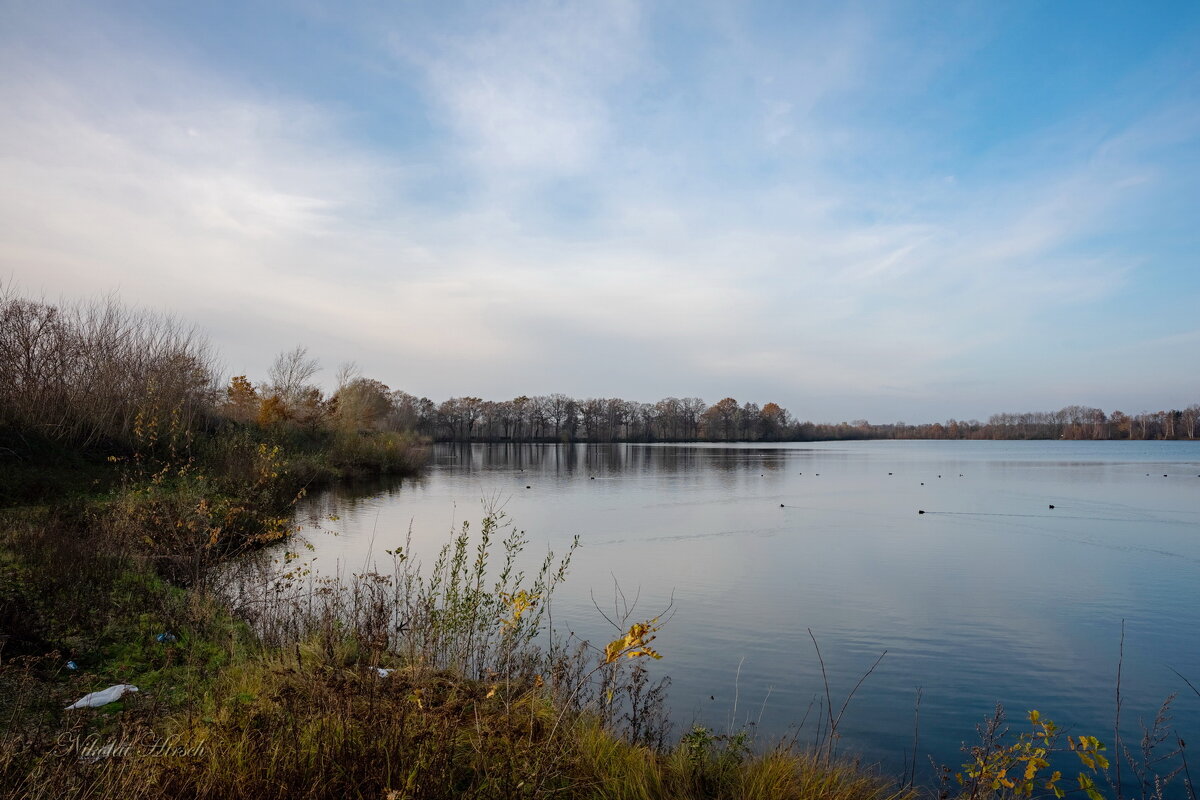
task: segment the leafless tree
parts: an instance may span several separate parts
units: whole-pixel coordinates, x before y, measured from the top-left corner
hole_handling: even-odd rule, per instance
[[[275,394],[291,409],[300,405],[311,388],[310,381],[320,370],[319,362],[308,355],[307,348],[298,344],[294,349],[279,354],[268,371],[268,375],[270,390]]]
[[[160,431],[171,425],[186,429],[198,415],[212,413],[217,400],[215,361],[206,340],[193,329],[169,317],[131,310],[110,296],[94,302],[60,305],[20,297],[11,285],[0,285],[0,424],[84,447],[105,439],[128,442],[137,431]]]

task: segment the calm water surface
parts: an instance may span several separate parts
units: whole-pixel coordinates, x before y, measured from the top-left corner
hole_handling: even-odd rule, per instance
[[[836,706],[883,650],[888,654],[856,695],[842,722],[843,746],[899,774],[912,742],[916,689],[922,688],[919,751],[942,763],[961,764],[960,745],[999,701],[1017,723],[1028,709],[1111,742],[1121,620],[1125,620],[1124,711],[1131,742],[1169,694],[1179,692],[1173,718],[1183,738],[1200,740],[1200,699],[1171,670],[1200,681],[1200,442],[829,442],[777,445],[439,446],[424,476],[384,486],[342,487],[312,499],[302,517],[340,516],[308,534],[322,571],[355,572],[412,533],[414,551],[428,564],[454,524],[479,520],[481,499],[499,497],[508,516],[529,535],[532,556],[565,550],[575,534],[582,540],[568,580],[555,597],[555,625],[604,642],[611,637],[591,598],[611,609],[615,582],[628,598],[638,595],[638,617],[652,616],[673,600],[675,613],[655,644],[665,657],[653,669],[671,676],[670,704],[677,727],[753,723],[768,742],[809,716],[801,738],[811,735],[824,688],[809,629],[821,645]]]

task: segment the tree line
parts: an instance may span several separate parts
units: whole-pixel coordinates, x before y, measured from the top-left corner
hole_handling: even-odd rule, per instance
[[[1052,412],[1000,413],[985,421],[959,420],[911,425],[903,422],[876,424],[863,420],[830,424],[799,420],[777,403],[755,404],[726,397],[711,405],[697,397],[670,397],[651,403],[612,398],[573,398],[563,394],[538,395],[495,401],[472,396],[453,397],[439,403],[343,370],[344,377],[327,402],[313,385],[285,399],[269,392],[279,381],[268,381],[260,397],[243,377],[235,378],[227,393],[240,414],[302,420],[330,415],[359,430],[411,431],[436,442],[470,442],[766,442],[875,439],[1035,439],[1112,440],[1195,439],[1200,418],[1200,403],[1182,409],[1133,414],[1074,405]]]
[[[760,442],[868,439],[1196,439],[1200,406],[1134,414],[1071,405],[1056,412],[996,413],[987,422],[954,420],[916,425],[902,423],[874,424],[861,420],[833,424],[802,421],[777,403],[741,402],[728,396],[710,405],[698,397],[669,397],[650,403],[613,398],[574,398],[560,393],[491,400],[466,395],[438,402],[390,388],[379,380],[363,376],[352,362],[340,368],[329,396],[313,381],[321,368],[302,346],[281,354],[257,384],[241,374],[222,387],[210,345],[196,330],[168,317],[128,310],[112,298],[62,307],[20,297],[9,288],[0,287],[0,433],[29,433],[76,446],[125,442],[148,426],[210,427],[228,423],[341,434],[409,433],[442,442]]]

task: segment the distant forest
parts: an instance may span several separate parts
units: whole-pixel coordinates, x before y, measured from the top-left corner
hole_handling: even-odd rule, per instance
[[[807,441],[869,439],[1069,439],[1110,440],[1195,439],[1200,403],[1183,409],[1130,415],[1117,410],[1109,414],[1098,408],[1071,406],[1052,412],[993,414],[987,421],[959,420],[922,424],[874,424],[861,420],[831,424],[797,420],[788,410],[771,401],[762,406],[728,397],[709,405],[699,398],[667,398],[651,404],[619,399],[576,399],[563,395],[525,396],[503,401],[489,401],[474,397],[452,398],[441,403],[391,390],[375,381],[361,381],[351,386],[356,396],[371,395],[374,424],[414,431],[438,441],[527,442]]]
[[[1104,440],[1195,439],[1200,403],[1178,410],[1131,414],[1073,405],[1058,411],[996,414],[985,422],[956,420],[923,424],[872,424],[864,420],[831,424],[802,421],[773,401],[760,406],[726,397],[711,405],[699,398],[666,398],[652,404],[613,398],[575,399],[560,393],[495,401],[463,396],[436,403],[362,376],[352,363],[342,367],[328,396],[312,381],[321,368],[302,346],[280,355],[258,384],[239,374],[224,386],[216,376],[215,357],[202,335],[168,318],[125,309],[111,299],[64,307],[21,298],[12,288],[0,285],[0,433],[24,431],[83,445],[101,440],[122,441],[146,421],[149,406],[208,427],[229,423],[298,430],[350,433],[413,433],[433,441],[556,442],[803,441],[869,439],[1081,439]]]

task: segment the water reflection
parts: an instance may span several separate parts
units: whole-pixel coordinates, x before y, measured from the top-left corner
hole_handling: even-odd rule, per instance
[[[464,472],[509,471],[528,471],[546,474],[571,474],[585,473],[592,476],[655,472],[668,473],[708,470],[778,470],[805,451],[794,448],[760,446],[752,448],[727,446],[618,444],[501,444],[487,445],[458,443],[437,446],[433,460],[434,466]]]

